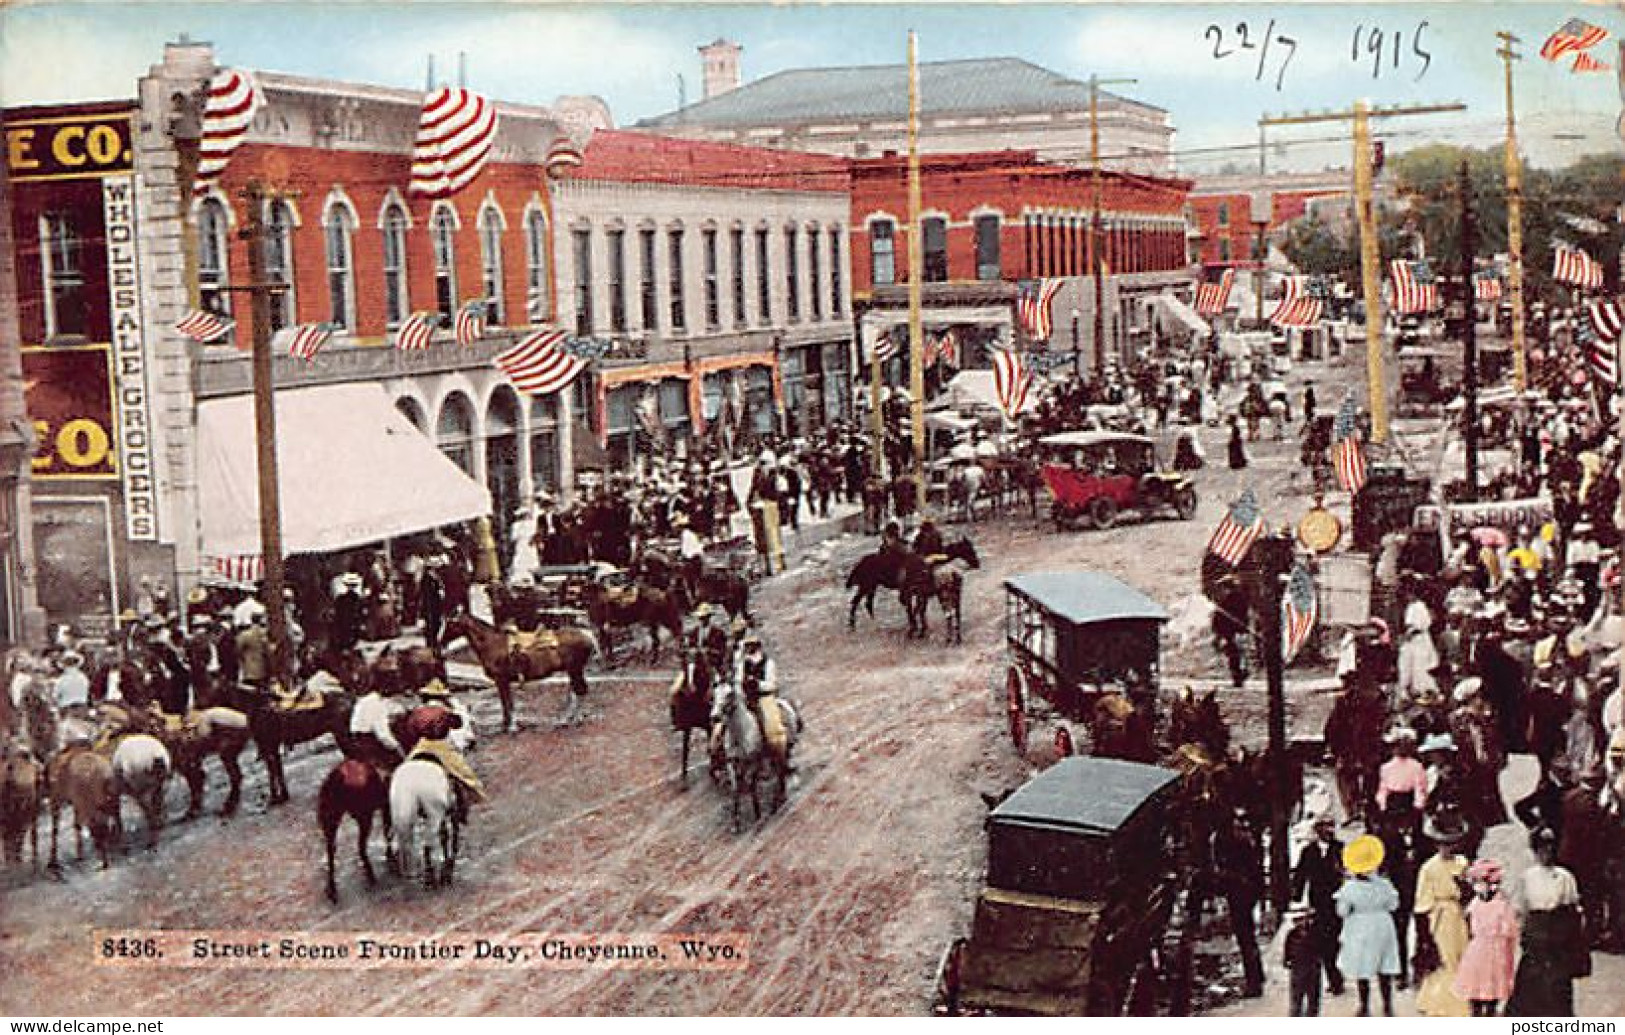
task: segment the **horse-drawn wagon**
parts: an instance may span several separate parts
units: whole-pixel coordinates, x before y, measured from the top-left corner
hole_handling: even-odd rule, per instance
[[[1107,574],[1092,572],[1053,572],[1015,575],[1005,580],[1007,662],[1003,687],[1010,735],[1018,750],[1025,751],[1031,719],[1057,714],[1087,722],[1104,695],[1117,688],[1132,697],[1153,692],[1157,687],[1161,625],[1169,616],[1160,605],[1134,588]]]
[[[1167,838],[1179,775],[1169,769],[1110,759],[1070,757],[1040,773],[995,808],[988,817],[988,860],[985,886],[977,898],[971,937],[954,942],[945,959],[939,984],[940,1001],[948,1012],[988,1012],[1039,1015],[1143,1015],[1155,1012],[1158,983],[1165,968],[1160,945],[1178,894]]]

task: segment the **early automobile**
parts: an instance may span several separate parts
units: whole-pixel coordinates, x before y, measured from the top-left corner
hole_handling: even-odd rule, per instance
[[[1125,512],[1146,518],[1165,512],[1186,520],[1194,516],[1198,500],[1192,480],[1182,473],[1162,469],[1158,463],[1154,441],[1144,436],[1110,431],[1070,431],[1047,436],[1039,441],[1043,479],[1052,497],[1051,516],[1059,529],[1078,522],[1088,527],[1111,528]]]

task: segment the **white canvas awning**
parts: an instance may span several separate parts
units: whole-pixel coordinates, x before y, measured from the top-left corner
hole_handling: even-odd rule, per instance
[[[276,412],[282,535],[285,555],[329,552],[490,515],[490,493],[447,458],[393,406],[380,385],[345,384],[277,391]],[[220,558],[260,554],[255,427],[252,395],[203,401],[198,410],[198,466],[203,554]]]
[[[1193,308],[1175,295],[1166,292],[1156,296],[1156,301],[1174,322],[1192,334],[1205,338],[1212,334],[1212,329]]]
[[[961,370],[948,382],[940,396],[933,402],[932,407],[946,409],[999,411],[993,370]],[[1020,412],[1025,413],[1037,407],[1037,391],[1030,391]]]

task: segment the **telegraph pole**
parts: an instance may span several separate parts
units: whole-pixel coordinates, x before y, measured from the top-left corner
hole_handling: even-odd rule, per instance
[[[1097,378],[1103,378],[1106,365],[1106,353],[1104,323],[1104,249],[1101,244],[1102,228],[1102,170],[1100,156],[1098,110],[1099,86],[1104,85],[1122,85],[1138,83],[1134,78],[1102,79],[1092,73],[1089,81],[1090,93],[1090,121],[1092,204],[1091,227],[1087,242],[1087,264],[1094,286],[1093,326],[1096,374]]]
[[[920,104],[916,33],[909,30],[907,51],[909,92],[908,145],[909,257],[909,356],[913,466],[918,506],[923,510],[926,500],[924,405],[924,372],[922,312],[923,239],[921,219],[922,199],[921,177],[918,144]]]
[[[872,472],[876,478],[884,478],[884,416],[882,412],[882,362],[879,358],[878,338],[870,344],[869,364],[870,370],[871,427],[873,443],[871,462]]]
[[[249,293],[251,301],[252,329],[252,359],[260,521],[261,554],[264,569],[263,600],[267,610],[270,670],[273,680],[287,681],[290,657],[284,598],[284,577],[280,510],[270,296],[286,290],[286,284],[266,282],[264,211],[271,195],[259,181],[252,181],[246,190],[247,222],[241,236],[248,242],[249,283],[231,290]]]
[[[1464,358],[1463,390],[1465,403],[1462,430],[1465,453],[1465,473],[1471,501],[1477,500],[1479,482],[1478,475],[1478,353],[1476,335],[1475,295],[1473,277],[1477,238],[1476,216],[1473,211],[1469,162],[1464,158],[1460,164],[1458,181],[1460,194],[1461,220],[1460,242],[1461,298],[1464,317],[1463,332]]]
[[[1465,105],[1457,103],[1439,105],[1374,107],[1361,99],[1348,111],[1308,115],[1267,117],[1260,120],[1260,127],[1272,125],[1296,125],[1327,122],[1352,122],[1356,208],[1361,238],[1361,271],[1366,314],[1368,405],[1372,420],[1372,437],[1374,442],[1386,442],[1388,435],[1388,415],[1384,375],[1383,326],[1380,289],[1380,252],[1374,206],[1374,177],[1370,131],[1370,119],[1465,111]]]
[[[1512,63],[1522,58],[1513,50],[1519,39],[1510,32],[1503,31],[1496,33],[1503,43],[1496,53],[1503,60],[1506,128],[1504,158],[1505,165],[1509,267],[1509,283],[1515,387],[1521,394],[1527,383],[1521,207],[1522,203],[1521,167],[1516,138]]]

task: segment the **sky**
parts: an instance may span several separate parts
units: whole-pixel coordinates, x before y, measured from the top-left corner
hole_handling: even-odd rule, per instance
[[[1577,73],[1537,56],[1541,43],[1569,17],[1578,15],[1611,32],[1590,54],[1616,67],[1625,26],[1625,4],[1506,2],[1226,5],[1166,3],[675,4],[482,2],[97,3],[26,0],[0,8],[0,106],[133,97],[137,79],[181,33],[214,43],[219,64],[403,87],[422,87],[431,52],[444,78],[467,52],[469,86],[499,99],[545,105],[564,93],[600,95],[623,126],[677,107],[681,76],[690,102],[700,99],[699,45],[721,36],[742,44],[745,81],[800,67],[901,63],[909,29],[917,30],[921,61],[1014,55],[1070,77],[1132,77],[1138,82],[1111,88],[1167,109],[1177,129],[1176,160],[1182,171],[1199,172],[1229,161],[1255,166],[1259,116],[1345,108],[1361,97],[1380,105],[1464,102],[1466,112],[1388,120],[1381,127],[1393,152],[1441,139],[1484,146],[1499,141],[1505,116],[1496,30],[1514,31],[1525,56],[1515,70],[1520,135],[1531,161],[1549,166],[1576,154],[1618,150],[1623,86],[1614,72]],[[1323,125],[1270,129],[1272,167],[1313,169],[1347,164],[1347,143],[1316,142],[1341,130]]]

